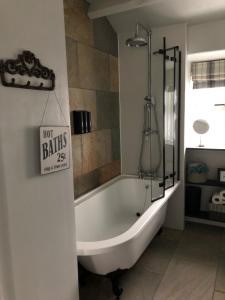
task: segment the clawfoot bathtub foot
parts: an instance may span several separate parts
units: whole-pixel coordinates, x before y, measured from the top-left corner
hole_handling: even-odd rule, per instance
[[[112,283],[112,290],[114,294],[115,295],[117,300],[119,300],[121,295],[122,295],[123,291],[123,288],[119,287],[119,283],[118,279],[111,279]]]
[[[163,231],[163,228],[161,227],[158,232],[157,235],[161,235]]]
[[[119,285],[119,278],[124,271],[122,270],[118,270],[116,271],[111,273],[106,276],[109,278],[110,278],[112,285],[112,290],[114,294],[115,295],[117,300],[119,300],[121,295],[122,295],[123,291],[123,287],[122,289]]]

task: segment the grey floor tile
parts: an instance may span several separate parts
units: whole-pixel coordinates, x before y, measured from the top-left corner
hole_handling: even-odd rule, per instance
[[[104,278],[104,280],[102,280],[99,293],[98,296],[99,297],[95,299],[97,300],[115,300],[115,297],[112,291],[112,288],[110,280],[108,278]]]
[[[217,272],[215,288],[216,291],[220,291],[225,293],[225,254],[223,253],[224,254],[219,257],[218,265],[218,269]]]
[[[208,226],[192,224],[188,224],[184,232],[175,231],[168,229],[164,230],[162,234],[156,237],[149,246],[135,266],[122,276],[121,281],[121,285],[124,289],[122,300],[221,300],[225,299],[225,268],[225,252],[223,252],[223,244],[225,249],[225,232],[219,228]],[[86,287],[80,289],[80,300],[115,300],[115,296],[112,293],[109,279],[102,277],[97,277],[91,274],[92,282],[88,282]]]
[[[136,266],[126,272],[121,278],[121,286],[123,290],[122,300],[149,300],[153,299],[153,297],[162,277],[158,274],[152,273],[140,268]],[[96,300],[115,300],[115,296],[112,294],[110,280],[105,280],[101,286],[101,291],[99,296]]]
[[[177,249],[176,252],[176,257],[179,257],[185,259],[183,260],[188,260],[193,262],[197,262],[201,263],[210,264],[214,266],[217,266],[218,261],[219,257],[219,252],[217,251],[211,251],[209,248],[205,247],[197,246],[199,247],[185,246],[180,245]]]
[[[158,274],[151,272],[149,272],[143,268],[142,268],[138,265],[137,265],[133,268],[133,272],[128,272],[122,281],[122,284],[124,288],[124,294],[123,296],[124,300],[138,299],[149,300],[153,299],[153,297],[160,283],[162,276]]]
[[[210,226],[206,226],[198,224],[194,224],[193,227],[190,225],[188,225],[184,232],[180,241],[179,246],[184,247],[191,247],[197,249],[201,251],[216,253],[220,253],[219,252],[221,248],[222,232],[221,228],[218,228]]]
[[[189,231],[184,233],[180,241],[176,251],[176,255],[188,260],[193,261],[209,264],[217,264],[220,252],[221,244],[221,235],[214,234],[211,232],[207,232],[201,233],[198,231],[193,230],[193,232]]]
[[[188,232],[191,232],[195,234],[199,234],[199,233],[204,235],[205,234],[210,235],[210,234],[214,236],[221,236],[223,234],[224,230],[223,228],[213,226],[204,224],[195,223],[191,223],[187,222],[185,226],[184,234]]]
[[[224,252],[225,252],[225,230],[223,230],[221,244],[221,251]]]
[[[95,299],[97,300],[100,294],[100,292],[103,280],[104,280],[104,277],[97,276],[93,274],[89,274],[86,279],[86,281],[85,285],[80,285],[79,288],[79,292],[80,300],[90,300]],[[93,298],[93,294],[94,296],[96,298]]]
[[[173,241],[168,240],[159,238],[155,238],[148,247],[138,262],[137,265],[151,272],[161,274],[165,273],[166,270],[170,261],[174,254],[177,246],[177,243]]]
[[[198,300],[202,299],[207,300],[211,300],[213,296],[214,285],[216,274],[216,265],[202,263],[195,261],[186,260],[182,257],[175,257],[171,261],[165,274],[157,290],[154,300]]]
[[[215,292],[213,298],[213,300],[225,300],[225,293]]]
[[[161,234],[158,236],[156,237],[159,239],[165,239],[178,242],[178,240],[179,242],[182,236],[183,232],[184,231],[172,229],[164,227]]]

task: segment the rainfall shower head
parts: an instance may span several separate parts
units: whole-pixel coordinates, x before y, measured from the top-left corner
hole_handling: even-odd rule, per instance
[[[136,33],[135,36],[126,40],[126,45],[129,47],[135,47],[139,48],[140,47],[147,46],[148,42],[147,41],[144,37],[138,36]]]
[[[145,28],[142,24],[138,23],[136,25],[136,31],[134,37],[130,38],[129,37],[126,41],[126,45],[129,47],[134,47],[138,48],[142,47],[147,46],[149,41],[146,38],[139,34],[139,28],[140,28],[146,32],[148,36],[151,34],[151,31]]]

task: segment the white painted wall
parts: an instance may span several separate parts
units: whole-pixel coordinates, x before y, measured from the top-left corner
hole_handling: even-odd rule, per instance
[[[71,300],[78,299],[78,292],[76,268],[73,198],[73,182],[72,169],[44,176],[39,176],[39,145],[38,128],[40,124],[47,96],[46,92],[7,88],[0,86],[0,203],[0,300]],[[15,58],[19,51],[26,49],[33,51],[44,64],[54,69],[56,74],[56,92],[59,96],[64,113],[69,125],[69,110],[66,63],[65,36],[64,32],[63,5],[62,0],[27,0],[15,1],[1,0],[0,35],[1,42],[0,53],[0,59]],[[56,102],[52,97],[45,120],[45,124],[63,124]]]
[[[119,59],[120,81],[121,129],[122,172],[128,174],[136,174],[137,170],[141,139],[141,134],[143,122],[143,114],[144,96],[146,96],[147,90],[147,58],[146,49],[139,49],[127,48],[125,45],[125,40],[134,34],[132,31],[127,33],[119,34]],[[153,51],[157,50],[162,47],[163,39],[164,35],[167,39],[167,47],[178,45],[182,52],[182,81],[181,132],[184,132],[184,110],[185,88],[186,56],[186,27],[185,23],[180,25],[176,25],[157,28],[153,28],[152,43]],[[182,135],[181,140],[181,177],[182,183],[179,189],[174,196],[170,200],[166,224],[167,226],[179,229],[183,229],[184,223],[184,138]],[[153,78],[153,85],[157,84],[154,80],[154,69],[152,70]]]
[[[196,25],[188,26],[188,54],[202,52],[207,52],[211,51],[224,50],[225,48],[225,40],[224,36],[225,28],[225,19],[223,20],[215,21]]]

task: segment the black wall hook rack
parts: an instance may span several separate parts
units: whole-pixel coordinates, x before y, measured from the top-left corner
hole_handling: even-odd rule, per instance
[[[24,51],[18,55],[17,59],[9,59],[5,61],[0,60],[0,73],[1,79],[3,86],[10,87],[28,89],[49,91],[54,90],[55,86],[55,75],[54,71],[42,65],[39,60],[32,52],[28,51]],[[30,79],[26,82],[23,82],[21,79],[22,76],[28,76],[31,78],[33,77],[41,81],[37,83],[33,84]],[[41,80],[43,80],[47,83],[45,84]]]

